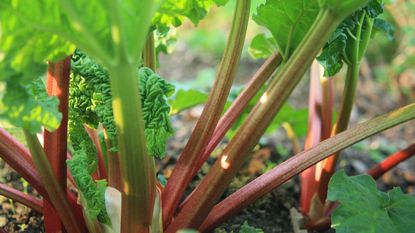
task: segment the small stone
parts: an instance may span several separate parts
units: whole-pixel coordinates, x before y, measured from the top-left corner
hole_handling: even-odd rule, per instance
[[[3,216],[0,216],[0,227],[4,227],[7,223],[8,221],[6,220],[8,219]]]

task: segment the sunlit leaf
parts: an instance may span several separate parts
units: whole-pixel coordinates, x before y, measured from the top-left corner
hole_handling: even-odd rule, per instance
[[[269,0],[264,4],[260,5],[257,10],[257,14],[253,16],[255,22],[266,27],[271,32],[275,39],[280,52],[285,60],[289,58],[294,50],[296,49],[312,25],[320,9],[317,0],[292,0],[288,1],[284,0]]]

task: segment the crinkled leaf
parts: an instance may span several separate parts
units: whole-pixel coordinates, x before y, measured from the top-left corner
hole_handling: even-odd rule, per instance
[[[272,55],[277,49],[277,44],[274,38],[272,37],[268,37],[264,34],[263,33],[256,35],[252,40],[249,49],[249,53],[254,59],[266,58]]]
[[[170,107],[167,101],[166,97],[170,96],[174,92],[175,88],[174,86],[168,83],[150,69],[145,67],[139,70],[140,84],[140,93],[142,97],[142,104],[145,126],[145,133],[148,151],[150,155],[164,157],[165,155],[165,149],[168,138],[172,135],[174,131],[169,117]]]
[[[179,89],[175,94],[169,101],[170,107],[171,105],[171,110],[170,114],[176,114],[184,110],[188,109],[197,105],[204,104],[208,99],[209,94],[198,91],[198,90],[193,89],[186,90],[182,89]]]
[[[6,118],[9,122],[18,127],[22,127],[28,130],[32,133],[40,132],[42,126],[51,131],[55,130],[59,126],[61,119],[61,114],[57,108],[59,102],[57,98],[48,96],[44,84],[40,78],[24,85],[19,83],[18,81],[7,81],[7,90],[1,100],[2,104],[0,104],[0,118]]]
[[[250,226],[246,220],[241,227],[239,233],[263,233],[265,232],[261,229]]]
[[[257,14],[253,16],[255,22],[266,27],[271,32],[275,39],[279,49],[284,59],[287,60],[298,46],[312,25],[319,11],[318,0],[267,0],[265,4],[260,5],[257,10]]]
[[[117,151],[117,137],[112,108],[112,98],[108,73],[103,67],[98,64],[84,53],[76,51],[72,60],[72,71],[69,102],[70,112],[74,117],[69,120],[79,121],[90,126],[96,128],[100,122],[106,130],[107,135],[112,145],[111,151]],[[138,71],[140,82],[140,90],[145,126],[145,133],[148,151],[151,155],[163,157],[165,154],[165,148],[167,140],[174,132],[169,117],[170,107],[166,99],[174,92],[174,86],[168,83],[148,68],[140,68]]]
[[[342,171],[338,171],[331,179],[329,185],[328,200],[333,201],[339,201],[340,205],[335,211],[332,217],[332,225],[338,233],[379,233],[402,232],[411,232],[415,227],[415,198],[413,195],[403,194],[400,188],[396,188],[386,193],[377,190],[376,183],[370,176],[366,175],[353,176],[349,177]]]
[[[373,0],[368,3],[368,4],[364,9],[369,16],[369,17],[374,18],[375,18],[379,15],[383,13],[384,9],[383,4],[383,0]]]
[[[91,167],[96,167],[96,163],[95,160],[91,160],[92,155],[88,155],[84,150],[80,149],[75,151],[72,159],[67,161],[68,167],[74,179],[80,193],[81,201],[89,219],[93,219],[97,218],[101,222],[107,224],[111,224],[106,210],[105,203],[105,197],[106,181],[102,180],[96,181],[95,182],[91,175],[95,169]]]

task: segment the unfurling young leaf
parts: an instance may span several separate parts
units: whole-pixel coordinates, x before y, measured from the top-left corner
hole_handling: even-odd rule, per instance
[[[343,66],[344,63],[351,65],[352,63],[361,62],[356,59],[356,55],[353,46],[357,43],[356,40],[362,41],[362,39],[366,33],[371,33],[372,29],[367,29],[368,25],[372,25],[375,30],[378,28],[386,31],[389,37],[393,34],[392,30],[385,21],[375,18],[383,13],[383,0],[372,0],[367,6],[354,13],[343,21],[338,27],[332,35],[322,52],[317,58],[318,62],[325,68],[324,76],[328,77],[333,76],[339,72]],[[360,28],[361,32],[360,38],[356,38],[358,29]],[[364,51],[360,51],[361,54],[364,54]],[[367,48],[360,47],[364,50]],[[361,20],[363,16],[364,20]]]
[[[108,73],[103,67],[99,65],[84,53],[76,50],[72,58],[72,72],[70,86],[69,111],[69,124],[70,142],[73,152],[73,158],[67,162],[69,168],[73,176],[81,195],[81,200],[90,219],[97,219],[101,222],[107,224],[111,224],[105,208],[105,193],[106,183],[102,181],[94,181],[91,175],[96,170],[97,166],[96,149],[85,130],[84,125],[96,129],[100,123],[104,127],[112,147],[110,150],[117,151],[117,141],[116,128],[113,115],[112,106],[112,98]],[[166,143],[168,138],[173,132],[169,116],[170,107],[167,103],[166,97],[170,96],[174,90],[174,86],[166,82],[148,68],[137,69],[140,80],[140,90],[143,109],[143,116],[145,123],[145,133],[149,155],[164,157]]]
[[[93,158],[94,154],[86,154],[87,149],[78,149],[80,150],[74,151],[73,158],[67,161],[68,166],[78,188],[82,204],[89,219],[93,219],[97,218],[100,222],[111,226],[111,223],[106,210],[105,203],[105,197],[106,181],[102,180],[94,181],[91,175],[96,169],[96,159]]]
[[[105,129],[108,137],[113,147],[109,149],[117,152],[117,143],[116,128],[113,116],[112,105],[112,98],[108,74],[103,67],[99,65],[84,53],[76,51],[73,57],[72,69],[73,73],[71,80],[69,105],[70,109],[70,121],[76,120],[95,128],[101,123]],[[140,90],[145,126],[145,134],[147,143],[147,147],[150,155],[163,157],[165,154],[165,148],[168,137],[170,137],[174,131],[171,124],[169,116],[170,108],[166,99],[174,92],[174,86],[168,83],[148,68],[144,68],[137,69],[140,83]]]
[[[396,188],[386,193],[377,190],[376,183],[369,175],[347,176],[344,171],[338,171],[331,179],[329,185],[328,200],[341,202],[336,209],[332,217],[332,225],[336,230],[337,233],[389,233],[394,232],[398,233],[411,232],[415,229],[415,196],[403,193],[400,188]]]
[[[174,132],[169,116],[170,108],[166,98],[172,95],[176,87],[168,83],[150,69],[145,67],[139,70],[140,86],[140,92],[142,99],[142,104],[145,126],[145,133],[148,151],[150,155],[164,157],[166,144],[168,139]]]

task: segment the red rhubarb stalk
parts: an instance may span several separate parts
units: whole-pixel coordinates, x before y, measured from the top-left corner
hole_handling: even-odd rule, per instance
[[[46,193],[40,180],[39,174],[35,169],[30,155],[28,150],[19,142],[14,138],[4,129],[0,128],[0,155],[3,160],[9,165],[40,193],[40,195],[45,196]]]
[[[397,125],[401,124],[407,121],[415,119],[415,104],[411,104],[394,111],[359,124],[322,142],[315,146],[294,156],[257,178],[216,205],[204,221],[199,230],[203,232],[207,232],[230,217],[234,215],[249,205],[309,167],[334,153],[375,134]]]
[[[311,66],[310,73],[310,91],[309,102],[308,125],[307,134],[306,136],[304,148],[306,150],[316,145],[321,141],[322,135],[322,127],[323,123],[322,114],[322,103],[323,99],[321,83],[320,80],[322,76],[322,70],[320,66],[316,60]],[[303,213],[308,213],[309,211],[310,203],[315,192],[315,171],[317,167],[313,166],[303,171],[300,175],[301,190],[300,199],[300,208]]]
[[[234,15],[232,27],[228,41],[215,81],[212,91],[209,96],[207,103],[200,118],[197,123],[194,130],[177,163],[162,196],[163,214],[163,220],[164,226],[167,226],[175,212],[177,206],[187,186],[192,178],[189,174],[193,174],[193,168],[200,160],[199,156],[203,153],[205,148],[212,136],[222,113],[236,73],[243,47],[249,17],[250,7],[250,0],[240,0],[236,2],[236,9]]]
[[[34,166],[31,156],[26,148],[19,142],[15,139],[4,129],[0,128],[0,155],[3,160],[9,165],[18,173],[33,187],[37,190],[40,195],[47,198],[48,195],[42,183],[38,173]],[[76,209],[78,216],[82,220],[82,214],[81,207],[77,205],[76,196],[70,191],[68,191],[67,194],[72,207]]]
[[[377,179],[385,173],[390,170],[401,162],[402,162],[407,159],[414,155],[415,155],[415,144],[412,144],[406,148],[391,155],[387,157],[387,158],[377,165],[371,168],[367,173],[375,179]]]
[[[198,163],[195,167],[193,171],[192,176],[196,175],[197,171],[200,169],[203,164],[209,157],[212,152],[223,138],[246,107],[252,99],[271,76],[282,62],[282,56],[278,53],[273,53],[266,61],[255,74],[242,92],[238,96],[229,108],[221,118],[206,149],[205,150]]]
[[[34,197],[24,193],[9,186],[4,184],[0,184],[0,195],[4,196],[22,204],[25,205],[35,211],[39,213],[43,213],[43,201]]]
[[[63,191],[66,191],[67,177],[66,159],[67,157],[67,133],[68,111],[69,82],[70,66],[71,58],[69,57],[55,63],[49,62],[46,88],[48,96],[56,96],[59,100],[58,108],[62,115],[61,123],[58,129],[52,132],[45,130],[44,133],[44,150],[53,171]],[[49,201],[49,200],[45,198],[44,205],[44,219],[46,232],[63,232],[63,226],[56,211]]]
[[[331,133],[333,106],[333,79],[323,77],[324,68],[315,61],[311,68],[310,96],[309,101],[309,114],[308,129],[305,144],[305,149],[308,149],[322,141],[330,137]],[[321,161],[319,163],[302,172],[300,176],[301,188],[300,207],[303,213],[307,215],[310,219],[318,218],[323,214],[324,200],[319,200],[316,187],[319,179],[317,175],[323,166]]]
[[[108,173],[108,186],[116,188],[117,190],[121,190],[121,180],[120,161],[120,157],[119,153],[115,152],[110,151],[112,150],[107,150],[106,153],[107,153],[108,167],[107,171]],[[104,134],[106,146],[108,148],[112,148],[112,144],[110,140],[109,140],[106,132],[104,128]]]
[[[245,108],[260,89],[266,82],[271,76],[282,62],[282,56],[278,53],[273,53],[266,61],[255,74],[244,90],[240,93],[236,99],[225,113],[221,118],[207,147],[206,148],[198,163],[194,168],[191,177],[194,177],[202,166],[204,162],[208,159],[210,155],[226,134],[227,132],[242,113]],[[179,209],[186,203],[187,199],[185,199],[180,205]]]
[[[351,63],[347,67],[347,71],[345,85],[342,98],[339,116],[333,129],[332,136],[347,129],[350,119],[359,77],[360,63],[365,53],[369,43],[374,22],[372,18],[371,20],[365,13],[360,16],[360,21],[356,29],[356,40],[354,40],[351,50],[351,54],[349,59]],[[338,152],[324,161],[321,169],[317,175],[320,179],[317,185],[318,195],[321,201],[325,201],[327,195],[328,183],[335,171],[338,156],[340,152]]]

